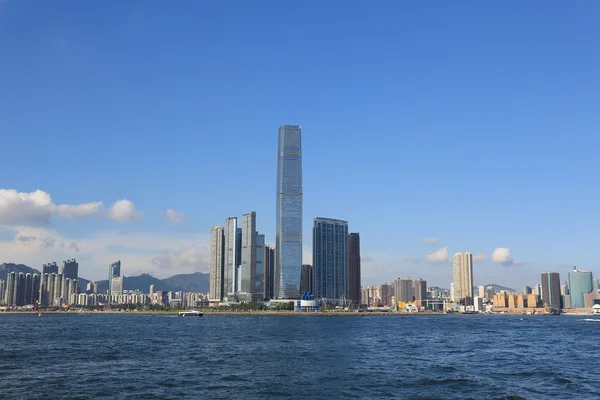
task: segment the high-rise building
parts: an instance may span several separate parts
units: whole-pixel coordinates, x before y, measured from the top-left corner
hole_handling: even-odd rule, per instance
[[[314,275],[312,265],[304,264],[303,263],[301,271],[301,275],[300,292],[303,293],[308,292],[313,293],[314,289],[313,279]]]
[[[381,285],[380,286],[381,299],[383,306],[389,307],[393,306],[392,301],[392,299],[394,295],[394,286],[388,283],[385,283]],[[367,303],[362,303],[365,304]]]
[[[487,286],[486,289],[486,295],[487,299],[492,300],[493,300],[494,294],[494,290],[493,286]]]
[[[462,305],[472,305],[473,297],[473,275],[472,254],[468,252],[463,253],[455,253],[452,259],[453,269],[454,297],[454,301]]]
[[[5,282],[4,280],[0,280],[0,304],[3,303],[5,303]]]
[[[236,282],[237,269],[238,265],[237,263],[238,257],[237,253],[238,249],[237,221],[237,217],[229,217],[225,219],[224,232],[224,275],[223,279],[224,283],[224,291],[223,295],[227,297],[228,301],[234,301],[234,296],[237,291]]]
[[[396,302],[412,302],[414,299],[414,294],[413,281],[409,278],[405,279],[401,278],[397,278],[394,282],[394,290],[395,294]]]
[[[14,271],[7,274],[7,279],[6,298],[5,302],[7,306],[16,306],[16,293],[17,275]]]
[[[302,260],[302,168],[301,145],[301,127],[297,125],[284,125],[279,128],[278,139],[278,153],[276,207],[276,257],[275,290],[277,299],[290,299],[299,298],[299,291]]]
[[[121,295],[123,294],[124,278],[123,276],[113,276],[111,279],[110,285],[111,289],[110,295],[112,296],[117,295]]]
[[[423,305],[421,304],[422,301],[427,299],[427,282],[425,281],[420,278],[418,279],[413,281],[413,286],[414,300],[415,302],[419,302],[419,306]]]
[[[275,265],[275,249],[269,245],[265,245],[264,250],[264,254],[265,266],[264,270],[265,272],[264,299],[273,299],[275,295],[274,292]]]
[[[541,286],[542,300],[544,305],[555,308],[561,308],[560,280],[559,273],[553,272],[545,272],[541,274]]]
[[[532,293],[532,290],[530,286],[525,286],[523,289],[523,293],[524,295],[528,295]]]
[[[585,304],[584,295],[592,293],[593,287],[593,280],[592,273],[588,271],[579,270],[575,267],[569,273],[569,280],[570,302],[571,308],[584,308]]]
[[[256,265],[255,284],[255,288],[253,291],[253,301],[262,301],[266,298],[264,296],[265,284],[265,268],[266,264],[265,259],[266,256],[265,251],[265,235],[256,233]]]
[[[240,283],[240,288],[239,293],[240,301],[252,301],[252,293],[256,292],[256,213],[252,211],[242,215],[242,229],[241,252]]]
[[[149,287],[149,294],[152,295],[155,293],[155,285],[153,284],[152,283]]]
[[[63,276],[67,279],[77,279],[78,277],[78,264],[75,259],[71,259],[63,262],[61,272]]]
[[[479,286],[478,287],[478,295],[480,298],[484,298],[486,294],[486,290],[485,286],[481,285]]]
[[[121,263],[119,259],[118,261],[109,265],[108,289],[107,294],[111,295],[113,291],[112,285],[113,279],[113,277],[120,277],[121,275]],[[122,292],[122,288],[121,286],[121,290]]]
[[[53,263],[43,264],[42,269],[42,275],[47,274],[58,274],[58,266],[56,262],[51,262]]]
[[[359,233],[350,233],[348,237],[348,280],[349,280],[348,284],[349,300],[355,305],[360,305],[361,301],[361,267],[360,244],[360,238]]]
[[[342,299],[344,303],[348,298],[348,222],[340,220],[325,218],[315,218],[313,228],[313,260],[315,297],[324,300],[329,303],[339,304]]]
[[[597,278],[593,280],[593,292],[595,293],[599,293],[600,287],[600,278]]]
[[[223,281],[224,269],[224,241],[225,239],[223,226],[214,226],[211,230],[210,257],[209,293],[209,300],[215,302],[223,301],[224,279]]]

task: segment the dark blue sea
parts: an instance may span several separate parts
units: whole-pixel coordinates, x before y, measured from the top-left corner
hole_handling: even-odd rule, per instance
[[[7,399],[297,399],[386,398],[411,399],[600,399],[600,319],[595,317],[478,315],[382,317],[236,316],[205,316],[201,318],[182,318],[159,315],[7,315],[0,315],[0,399]]]

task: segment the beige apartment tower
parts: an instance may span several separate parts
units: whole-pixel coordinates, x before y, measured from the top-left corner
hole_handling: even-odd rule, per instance
[[[472,255],[469,251],[464,253],[455,253],[452,259],[453,271],[453,277],[454,301],[462,305],[468,306],[473,304],[473,270]]]
[[[223,300],[224,280],[223,282],[224,262],[224,239],[225,241],[224,232],[224,228],[221,226],[214,226],[211,230],[210,255],[209,295],[209,301],[214,302],[219,302]]]

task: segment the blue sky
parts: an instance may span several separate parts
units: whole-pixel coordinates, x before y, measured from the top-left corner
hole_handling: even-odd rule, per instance
[[[46,2],[9,0],[0,4],[0,130],[2,157],[0,188],[27,194],[41,189],[52,197],[50,205],[6,192],[0,199],[0,250],[4,261],[34,264],[74,257],[81,260],[82,276],[103,279],[108,261],[121,257],[125,274],[148,272],[164,277],[178,272],[207,271],[207,238],[211,226],[253,209],[258,213],[258,229],[274,243],[277,128],[283,124],[300,124],[303,128],[304,216],[305,262],[310,260],[312,218],[322,216],[349,220],[351,231],[361,232],[364,284],[378,284],[400,276],[423,277],[433,284],[449,287],[451,268],[444,255],[468,250],[479,256],[473,273],[476,284],[500,283],[517,287],[538,283],[541,270],[567,272],[570,264],[600,273],[598,257],[600,196],[598,182],[600,138],[600,4],[593,1],[567,2],[435,2],[431,3],[330,1],[326,2],[208,2],[70,1]],[[57,210],[57,205],[76,205],[103,202],[71,216]],[[121,217],[110,218],[111,205],[125,198]],[[167,208],[184,215],[179,223],[166,223]]]

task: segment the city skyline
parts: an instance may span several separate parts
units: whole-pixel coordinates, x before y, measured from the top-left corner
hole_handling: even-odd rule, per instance
[[[0,97],[1,129],[5,134],[3,162],[14,167],[4,174],[0,193],[0,261],[21,263],[38,268],[49,260],[78,259],[80,276],[105,280],[106,264],[123,259],[131,276],[149,272],[158,277],[209,270],[211,226],[222,225],[224,216],[256,211],[268,245],[275,246],[274,129],[287,122],[303,126],[303,184],[302,263],[312,263],[312,217],[324,215],[351,221],[353,229],[361,233],[362,285],[378,284],[400,276],[424,276],[432,286],[449,287],[452,277],[449,258],[457,251],[473,253],[474,285],[495,283],[516,288],[540,282],[540,272],[555,271],[565,277],[572,266],[598,273],[600,265],[594,254],[597,235],[592,216],[598,213],[600,189],[591,184],[600,168],[593,149],[598,148],[596,101],[600,63],[596,39],[600,28],[593,17],[598,5],[548,4],[542,18],[535,9],[508,4],[458,4],[433,14],[424,4],[364,4],[357,8],[328,4],[317,15],[301,4],[240,6],[232,11],[219,4],[189,4],[181,8],[149,3],[144,10],[147,25],[128,24],[122,17],[132,12],[128,4],[110,3],[104,13],[93,13],[87,5],[29,7],[15,1],[0,4],[7,40],[0,44],[5,59],[23,62],[1,64],[10,80]],[[252,179],[244,179],[241,167],[252,156]],[[450,196],[458,183],[470,188],[468,196]],[[117,54],[123,62],[105,65],[108,54]],[[70,163],[37,162],[67,155]],[[23,24],[23,18],[47,21],[43,26]],[[213,17],[225,13],[232,18],[225,21]],[[165,55],[156,62],[156,50]]]

